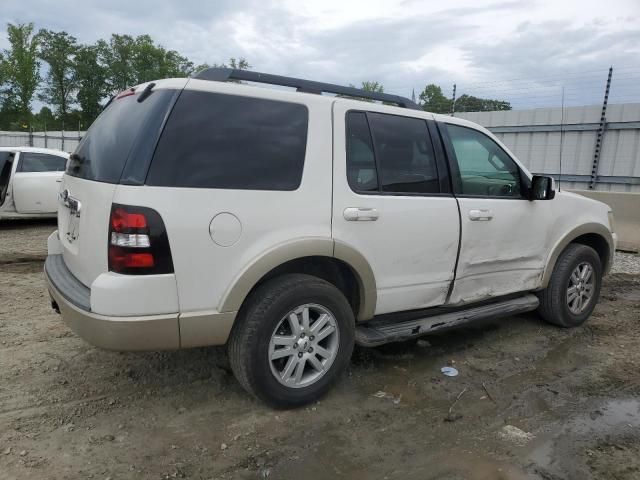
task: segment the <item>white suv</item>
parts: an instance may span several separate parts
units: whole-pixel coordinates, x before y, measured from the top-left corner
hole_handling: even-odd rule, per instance
[[[546,321],[565,327],[580,325],[589,317],[597,301],[603,275],[611,265],[616,241],[607,205],[567,192],[555,192],[551,177],[532,176],[492,133],[469,121],[425,112],[405,98],[315,82],[236,70],[210,69],[191,79],[164,79],[120,93],[100,115],[72,156],[63,179],[57,230],[49,239],[45,271],[53,306],[77,334],[99,347],[120,350],[172,349],[227,344],[232,369],[245,389],[273,406],[295,406],[318,399],[348,365],[354,344],[370,346],[407,339],[476,319],[510,315],[537,309]],[[237,81],[269,83],[296,89],[250,87]]]

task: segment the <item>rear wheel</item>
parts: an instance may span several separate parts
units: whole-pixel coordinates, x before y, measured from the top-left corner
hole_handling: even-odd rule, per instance
[[[275,407],[294,407],[314,401],[328,391],[332,384],[348,365],[354,345],[354,317],[350,305],[342,293],[334,285],[313,276],[298,274],[288,274],[268,281],[253,292],[242,309],[229,341],[229,356],[232,369],[237,379],[246,390],[261,400]]]
[[[538,310],[543,319],[552,324],[564,327],[570,327],[579,326],[587,320],[593,311],[597,302],[601,286],[602,272],[601,260],[595,250],[588,246],[579,244],[570,244],[560,256],[554,268],[548,287],[539,293],[540,305]]]

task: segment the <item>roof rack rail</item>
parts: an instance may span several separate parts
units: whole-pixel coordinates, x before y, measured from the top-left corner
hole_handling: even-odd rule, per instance
[[[201,71],[195,74],[193,78],[202,80],[221,81],[223,82],[231,80],[245,81],[291,87],[295,88],[300,92],[320,94],[323,93],[329,93],[373,100],[395,104],[401,107],[410,109],[421,110],[421,107],[409,99],[404,97],[377,92],[371,92],[356,88],[283,76],[237,69],[213,67]]]

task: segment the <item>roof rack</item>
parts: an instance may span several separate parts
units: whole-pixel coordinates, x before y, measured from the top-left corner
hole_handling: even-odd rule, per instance
[[[220,81],[224,82],[230,80],[245,81],[291,87],[296,88],[298,92],[313,93],[318,94],[329,93],[373,100],[395,104],[401,107],[410,109],[421,110],[421,107],[409,99],[404,97],[377,92],[371,92],[356,88],[283,76],[237,69],[213,67],[198,72],[193,78],[204,80]]]

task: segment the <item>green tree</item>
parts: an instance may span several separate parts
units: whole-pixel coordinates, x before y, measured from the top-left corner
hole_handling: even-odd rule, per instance
[[[135,77],[136,83],[142,83],[157,79],[175,77],[186,77],[193,69],[193,63],[177,52],[172,50],[167,50],[163,47],[155,44],[150,36],[146,35],[136,37],[133,44],[133,51],[132,66],[135,73]]]
[[[44,105],[38,113],[34,114],[31,125],[34,130],[57,130],[60,128],[59,121],[54,115],[54,114],[50,108]]]
[[[384,89],[383,85],[376,81],[363,81],[361,85],[361,89],[365,91],[370,92],[384,93]]]
[[[367,92],[371,92],[384,93],[384,88],[382,84],[376,81],[363,81],[360,87],[356,87],[354,84],[349,84],[349,87],[354,88],[358,88],[362,90]],[[360,97],[356,96],[344,95],[337,95],[340,97],[345,98],[349,98],[362,101],[373,102],[373,100]]]
[[[2,108],[3,128],[27,129],[31,118],[31,103],[40,79],[39,72],[40,64],[38,60],[38,38],[33,33],[34,26],[32,23],[26,24],[13,24],[9,23],[7,27],[7,35],[10,47],[2,52],[2,69],[5,80],[5,86],[3,90],[3,103]]]
[[[227,63],[224,62],[220,64],[215,63],[211,65],[207,63],[200,64],[194,67],[190,73],[192,75],[209,68],[229,68],[243,70],[248,70],[252,67],[247,60],[243,57],[239,57],[238,59],[231,57]]]
[[[109,89],[107,81],[108,73],[107,68],[99,61],[100,53],[100,47],[97,45],[81,46],[76,53],[75,62],[75,74],[77,82],[77,101],[80,107],[82,128],[88,128],[102,110],[101,102],[109,94]]]
[[[40,58],[48,64],[49,68],[39,98],[43,101],[53,106],[57,115],[64,121],[73,102],[73,96],[77,87],[77,78],[75,65],[76,57],[79,47],[75,38],[66,32],[55,32],[48,30],[41,30],[38,34],[40,41]]]
[[[136,76],[133,66],[133,61],[135,50],[135,41],[133,37],[129,35],[123,35],[113,34],[108,43],[104,40],[98,40],[97,45],[99,56],[99,61],[106,67],[107,75],[107,88],[110,94],[115,94],[132,86],[136,85]]]
[[[161,46],[156,44],[150,36],[146,35],[135,37],[128,35],[120,35],[114,34],[108,42],[102,40],[97,43],[98,55],[98,61],[106,67],[108,92],[114,94],[132,86],[152,80],[171,77],[186,77],[194,71],[194,64],[174,50],[168,50]]]
[[[424,110],[434,113],[450,113],[452,109],[452,100],[447,98],[443,93],[441,87],[434,84],[428,84],[419,95],[419,102]]]
[[[486,99],[465,94],[462,94],[456,101],[455,106],[455,110],[461,112],[495,111],[507,110],[511,110],[512,108],[510,103],[506,101],[491,99]]]

